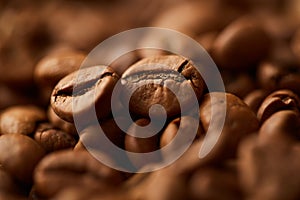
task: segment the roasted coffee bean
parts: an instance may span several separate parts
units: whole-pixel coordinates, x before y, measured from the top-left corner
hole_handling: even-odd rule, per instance
[[[36,82],[39,84],[43,85],[45,88],[49,88],[53,89],[56,84],[63,78],[69,74],[79,69],[81,65],[81,64],[85,58],[85,54],[83,52],[72,50],[66,50],[62,51],[63,50],[56,52],[54,51],[50,54],[41,59],[36,66],[34,74]]]
[[[253,67],[262,59],[266,57],[268,53],[270,46],[270,39],[266,32],[256,20],[252,17],[247,17],[241,18],[233,22],[222,31],[216,39],[214,45],[212,52],[212,56],[217,65],[222,68],[233,69],[237,69],[241,70]]]
[[[105,191],[118,186],[124,179],[122,173],[108,167],[101,163],[91,156],[88,152],[84,151],[79,151],[75,152],[68,150],[53,153],[45,157],[39,164],[36,168],[34,176],[34,182],[37,193],[42,196],[50,198],[54,195],[67,188],[76,186],[80,187],[84,187],[84,186],[96,189],[99,191]]]
[[[256,89],[249,93],[243,99],[246,104],[252,109],[254,113],[257,113],[258,110],[264,100],[268,95],[269,93],[267,91],[260,89]]]
[[[198,121],[194,118],[189,116],[182,116],[181,118],[177,118],[171,121],[164,130],[160,139],[160,146],[161,148],[171,143],[176,136],[180,126],[184,132],[193,132],[194,130],[190,129],[194,127],[194,125],[198,123],[198,129],[196,133],[195,138],[200,138],[204,136],[204,132],[201,126]],[[178,145],[177,147],[174,143],[176,149],[178,149]]]
[[[275,113],[268,118],[262,125],[259,131],[259,139],[261,143],[273,144],[274,142],[282,145],[283,144],[287,144],[287,145],[292,142],[294,143],[298,141],[299,141],[300,137],[300,125],[299,127],[300,117],[299,112],[298,112],[291,110],[284,110]]]
[[[57,129],[52,125],[48,123],[43,123],[38,126],[36,132],[35,130],[34,137],[35,141],[41,145],[46,151],[46,152],[50,152],[59,150],[63,149],[72,148],[75,146],[76,142],[74,138],[69,134],[61,130]]]
[[[267,119],[273,115],[275,113],[282,110],[292,110],[299,111],[300,109],[300,100],[298,96],[296,94],[289,90],[278,90],[269,95],[262,103],[257,113],[258,120],[262,123]]]
[[[95,67],[84,68],[70,74],[61,80],[55,87],[52,94],[51,99],[51,105],[56,114],[66,121],[73,122],[73,115],[76,115],[82,119],[82,123],[88,123],[90,119],[90,114],[93,110],[94,106],[96,110],[98,118],[105,118],[110,114],[111,110],[110,104],[111,100],[111,95],[115,85],[118,80],[118,76],[111,68],[104,66],[93,66]]]
[[[33,133],[37,125],[37,123],[41,122],[46,121],[46,114],[41,108],[31,105],[27,105],[29,106],[18,106],[10,107],[3,111],[0,117],[0,126],[1,134],[19,134],[28,135]]]
[[[78,134],[76,128],[74,124],[66,121],[59,117],[54,111],[51,106],[48,107],[47,116],[48,118],[51,123],[52,124],[57,128],[58,128],[73,136],[73,137],[77,137]]]
[[[279,63],[268,62],[264,62],[258,67],[257,74],[257,78],[259,83],[262,88],[268,91],[274,91],[280,89],[287,89],[291,90],[297,94],[300,94],[299,83],[300,85],[300,72],[298,67],[294,65],[290,66],[291,65],[286,65]]]
[[[218,125],[219,121],[222,121],[222,117],[225,117],[224,125],[216,144],[213,148],[205,158],[206,159],[214,162],[226,159],[235,157],[237,148],[241,140],[247,136],[251,133],[257,131],[259,127],[258,121],[254,113],[242,100],[235,96],[229,93],[213,92],[205,95],[200,106],[200,118],[204,131],[207,131],[210,126],[212,130],[212,135],[214,130]],[[212,113],[212,106],[214,107],[215,113]],[[222,112],[226,112],[226,116],[222,115]],[[212,122],[217,124],[211,124]]]
[[[0,136],[0,162],[4,169],[10,173],[14,177],[18,180],[25,183],[31,183],[32,177],[33,172],[36,165],[44,155],[45,153],[42,147],[39,145],[32,139],[27,136],[19,134],[9,134]]]
[[[174,55],[170,55],[168,56],[160,56],[144,59],[136,63],[126,70],[122,76],[121,82],[124,87],[121,98],[125,98],[125,102],[129,102],[129,110],[133,113],[146,117],[148,117],[149,110],[152,105],[157,104],[163,106],[166,111],[167,116],[173,116],[180,113],[180,109],[184,111],[188,110],[194,105],[193,98],[194,95],[199,99],[203,94],[205,87],[203,79],[191,61],[180,56]],[[162,113],[158,109],[153,112],[153,116],[160,116]],[[182,102],[179,103],[177,98],[181,98]],[[175,95],[170,88],[178,93]],[[130,92],[134,93],[129,97]],[[191,94],[192,91],[195,94]]]

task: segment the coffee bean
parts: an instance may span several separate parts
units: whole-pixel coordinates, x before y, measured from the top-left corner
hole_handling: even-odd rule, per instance
[[[90,114],[95,106],[97,113],[98,118],[104,118],[108,116],[111,111],[110,104],[111,96],[114,86],[118,80],[118,76],[111,68],[104,66],[93,66],[95,67],[84,68],[70,74],[61,80],[55,87],[52,94],[51,99],[51,105],[56,114],[63,119],[72,123],[73,119],[73,115],[76,115],[82,119],[82,123],[88,123],[90,119]]]
[[[40,146],[32,139],[27,136],[19,134],[8,134],[0,136],[0,162],[4,169],[7,171],[18,180],[25,183],[31,183],[32,177],[33,172],[36,165],[44,155],[44,151],[41,146]]]
[[[264,123],[264,121],[270,117],[275,113],[282,110],[292,110],[299,111],[300,107],[300,100],[298,96],[296,94],[289,90],[279,90],[270,94],[262,103],[258,110],[257,115],[258,119],[260,123]]]
[[[104,165],[92,157],[88,152],[84,151],[73,152],[69,150],[66,150],[53,153],[44,158],[39,164],[35,170],[34,181],[37,193],[42,196],[50,198],[54,195],[67,188],[76,186],[83,187],[85,186],[96,189],[99,191],[105,191],[111,188],[117,187],[124,179],[121,173]]]
[[[200,106],[200,119],[205,133],[211,125],[211,130],[214,130],[218,127],[218,123],[222,120],[222,113],[226,112],[225,120],[224,125],[217,142],[213,148],[206,157],[205,159],[215,162],[217,161],[235,157],[237,148],[241,140],[249,135],[249,134],[258,130],[259,126],[258,120],[253,112],[242,100],[235,96],[231,94],[227,93],[213,92],[205,95]],[[212,105],[216,111],[212,114]],[[216,124],[211,124],[213,122]],[[225,97],[226,103],[224,100]],[[212,135],[214,132],[212,131]]]
[[[255,19],[256,18],[247,17],[245,18],[240,18],[233,22],[224,29],[215,40],[214,46],[212,51],[212,55],[217,65],[222,68],[233,69],[237,69],[241,70],[254,67],[261,59],[265,58],[268,53],[270,46],[270,39],[266,32],[261,26]]]
[[[75,146],[76,142],[74,138],[69,134],[65,132],[58,129],[54,128],[54,126],[48,123],[43,123],[38,126],[36,131],[35,132],[34,137],[35,141],[41,145],[45,150],[46,152],[50,152],[68,148],[72,148]]]
[[[185,111],[191,108],[195,102],[193,102],[193,95],[195,94],[198,99],[201,98],[205,88],[204,82],[202,78],[191,61],[180,56],[171,55],[169,56],[161,56],[144,59],[136,63],[126,70],[122,76],[121,82],[125,88],[122,92],[122,98],[126,100],[123,102],[129,102],[129,108],[131,112],[141,116],[148,117],[148,113],[151,106],[157,103],[165,108],[168,117],[179,114],[181,110]],[[161,111],[154,111],[153,116],[161,116]],[[177,98],[181,98],[182,100],[179,105]],[[177,95],[170,91],[170,89],[177,92]],[[132,92],[134,93],[130,96],[127,96]],[[189,93],[194,91],[194,94]],[[191,88],[194,90],[187,90]]]
[[[46,115],[44,111],[40,108],[32,105],[27,105],[29,106],[16,106],[8,108],[4,110],[0,117],[0,126],[1,134],[19,134],[28,135],[33,133],[35,129],[37,124],[40,122],[46,121]]]

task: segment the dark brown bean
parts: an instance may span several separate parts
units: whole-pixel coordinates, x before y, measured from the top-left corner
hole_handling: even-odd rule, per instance
[[[124,102],[129,102],[129,109],[131,112],[144,117],[148,117],[148,113],[151,106],[157,103],[165,108],[168,117],[179,114],[181,110],[185,111],[191,108],[196,103],[192,101],[195,94],[197,98],[201,98],[205,88],[204,82],[200,74],[191,61],[180,56],[174,55],[170,55],[168,56],[160,56],[144,59],[136,63],[126,70],[122,76],[121,82],[124,87],[121,98],[124,98]],[[157,110],[153,112],[153,116],[160,116],[161,112]],[[183,99],[179,106],[178,98]],[[176,97],[171,90],[177,91]],[[129,97],[130,92],[134,93]],[[194,95],[190,93],[194,91]]]
[[[213,92],[205,95],[203,100],[200,106],[200,118],[204,131],[207,131],[209,126],[212,126],[213,131],[217,125],[211,125],[211,122],[217,123],[222,120],[222,112],[224,112],[224,108],[226,109],[226,113],[224,125],[216,144],[206,157],[205,159],[215,162],[221,160],[234,157],[236,156],[236,151],[240,141],[251,133],[257,131],[259,126],[258,120],[253,112],[242,100],[235,96],[229,93]],[[211,111],[213,105],[216,110],[213,117]],[[226,102],[224,101],[224,97],[226,98]]]
[[[254,18],[248,17],[240,18],[233,22],[222,31],[216,39],[214,45],[212,52],[212,55],[217,65],[222,68],[243,70],[244,69],[253,67],[262,59],[267,56],[270,46],[270,39],[265,31],[258,22]]]
[[[95,67],[84,68],[70,74],[61,80],[56,86],[53,91],[51,98],[51,105],[56,114],[66,121],[73,122],[73,115],[76,115],[82,119],[82,123],[89,123],[91,113],[94,106],[97,112],[97,116],[100,118],[105,118],[110,114],[111,110],[110,104],[112,91],[115,85],[118,80],[118,76],[111,68],[104,66],[93,66]]]
[[[69,134],[61,130],[57,129],[52,125],[48,123],[41,123],[37,128],[37,129],[34,134],[34,138],[37,143],[38,143],[44,148],[46,152],[50,152],[59,150],[63,149],[72,148],[76,145],[76,140]]]
[[[296,94],[289,90],[279,90],[272,93],[268,96],[266,98],[262,103],[258,110],[257,114],[258,120],[259,120],[261,124],[275,113],[282,110],[292,110],[299,111],[300,109],[300,100],[298,96]]]
[[[44,121],[46,121],[46,113],[40,108],[32,105],[24,106],[20,106],[22,105],[18,106],[10,107],[3,111],[3,112],[0,117],[0,126],[1,134],[19,134],[28,135],[33,133],[36,127],[37,123]]]
[[[35,187],[38,194],[42,196],[50,198],[61,191],[67,188],[76,186],[83,187],[85,186],[96,189],[99,191],[105,191],[109,189],[113,188],[119,185],[124,179],[121,172],[117,171],[106,166],[95,159],[86,151],[79,151],[75,152],[68,150],[53,153],[49,155],[42,160],[37,167],[35,171],[34,178]]]
[[[42,147],[35,142],[35,141],[27,136],[18,134],[8,134],[0,136],[0,162],[4,169],[17,179],[22,182],[27,183],[31,183],[32,177],[33,172],[36,165],[44,155],[45,153]]]

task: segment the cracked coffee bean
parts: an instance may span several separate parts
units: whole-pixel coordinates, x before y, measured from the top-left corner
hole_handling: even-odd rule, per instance
[[[157,104],[163,106],[166,111],[167,116],[170,117],[181,113],[181,110],[186,111],[194,105],[193,98],[194,94],[199,99],[201,98],[205,89],[205,85],[203,80],[193,63],[189,60],[180,56],[174,55],[167,56],[161,56],[146,58],[134,64],[122,74],[121,82],[124,87],[121,98],[125,98],[125,102],[129,102],[129,110],[133,113],[147,118],[149,110],[152,105]],[[162,114],[160,110],[154,110],[153,115],[158,117]],[[182,99],[179,106],[179,98]],[[171,89],[177,93],[178,94],[174,94]],[[130,96],[130,92],[134,93]],[[186,90],[190,88],[193,90]]]
[[[76,140],[69,134],[61,130],[57,129],[52,125],[48,123],[43,123],[38,126],[36,131],[35,132],[34,137],[35,141],[41,145],[46,151],[46,152],[50,152],[59,150],[63,149],[72,148],[76,145]]]
[[[92,114],[94,106],[96,111],[98,118],[103,118],[108,117],[111,111],[111,107],[109,106],[111,101],[111,95],[114,87],[119,78],[117,74],[110,68],[105,66],[93,66],[95,67],[84,68],[70,74],[61,80],[56,86],[53,91],[51,98],[51,105],[56,114],[66,121],[73,122],[73,114],[81,118],[83,123],[89,123],[91,112]]]
[[[278,90],[269,95],[262,103],[257,113],[258,120],[259,120],[261,124],[271,116],[275,113],[282,110],[292,110],[299,111],[300,109],[300,100],[298,96],[296,94],[289,90]]]

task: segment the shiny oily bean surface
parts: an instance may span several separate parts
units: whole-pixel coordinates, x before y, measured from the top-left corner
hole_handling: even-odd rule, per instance
[[[46,121],[46,113],[40,108],[32,105],[24,106],[20,106],[22,105],[18,106],[10,107],[3,111],[0,117],[0,128],[1,134],[19,134],[28,135],[33,133],[36,127],[37,123],[44,121]]]
[[[222,160],[229,158],[235,157],[237,148],[241,140],[246,137],[251,133],[257,131],[259,127],[259,123],[253,111],[240,99],[234,95],[227,93],[213,92],[205,95],[200,106],[200,120],[202,124],[204,131],[207,131],[209,126],[211,126],[212,131],[217,130],[215,127],[218,127],[218,123],[222,120],[222,112],[226,109],[225,121],[219,137],[217,142],[210,153],[206,157],[207,160],[217,161]],[[212,114],[212,107],[217,110]],[[226,99],[226,103],[224,100],[224,94]],[[214,118],[214,121],[210,120]],[[217,124],[211,124],[212,122]]]
[[[261,124],[275,113],[282,110],[292,110],[299,111],[300,109],[300,100],[298,96],[296,94],[289,90],[279,90],[272,93],[268,96],[266,98],[262,103],[258,110],[257,114],[258,120],[259,120]]]
[[[173,116],[180,113],[180,106],[182,110],[188,110],[196,103],[192,101],[195,94],[198,99],[202,96],[205,86],[204,82],[200,74],[191,61],[180,56],[174,55],[169,55],[167,56],[157,56],[143,59],[133,65],[122,74],[121,82],[124,88],[121,94],[121,98],[125,100],[124,102],[129,102],[129,110],[133,113],[144,117],[148,117],[148,113],[151,106],[155,104],[158,104],[164,107],[168,116]],[[159,116],[162,114],[160,110],[155,110],[153,113],[154,116]],[[176,96],[171,90],[171,89],[177,92]],[[182,98],[179,106],[179,102],[178,98]],[[131,96],[129,92],[133,92]]]
[[[55,87],[52,93],[51,100],[51,105],[56,114],[66,121],[73,122],[73,115],[76,115],[81,118],[83,123],[89,123],[91,113],[94,106],[97,113],[97,118],[105,118],[110,114],[111,110],[110,104],[111,96],[114,86],[119,78],[117,74],[110,68],[105,66],[95,66],[93,67],[83,68],[77,71],[70,74],[61,80]]]
[[[240,18],[234,21],[223,30],[216,39],[214,45],[213,44],[212,56],[217,65],[223,68],[234,69],[238,69],[242,70],[246,68],[250,68],[255,66],[255,64],[265,57],[268,53],[270,46],[270,39],[266,32],[256,20],[250,17],[246,17],[244,18]]]
[[[37,193],[42,196],[50,198],[54,195],[65,189],[69,187],[82,186],[82,187],[87,186],[91,188],[97,189],[99,191],[105,191],[110,188],[118,186],[124,179],[121,172],[117,171],[106,166],[97,160],[92,157],[87,151],[80,151],[74,152],[70,150],[66,150],[57,152],[51,154],[46,157],[40,162],[35,171],[34,177],[34,181]]]
[[[44,149],[37,143],[32,139],[27,136],[19,134],[9,134],[0,136],[0,162],[4,169],[10,173],[14,177],[18,180],[25,183],[31,183],[32,179],[32,175],[36,165],[44,155],[45,153]]]
[[[50,152],[59,150],[63,149],[72,148],[76,145],[76,140],[69,134],[63,131],[56,128],[52,125],[48,123],[43,123],[38,126],[36,132],[35,130],[34,138],[37,143],[38,143],[44,148],[46,152]]]

